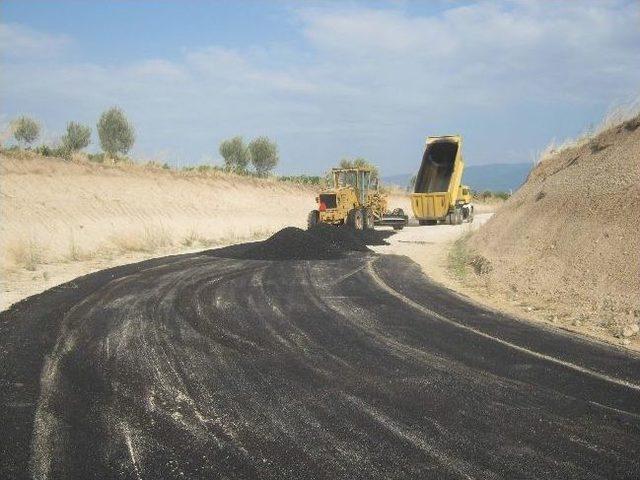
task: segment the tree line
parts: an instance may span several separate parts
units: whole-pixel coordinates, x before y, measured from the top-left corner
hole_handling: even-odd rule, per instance
[[[220,143],[219,152],[224,161],[225,169],[241,174],[245,174],[250,173],[249,164],[253,166],[255,174],[259,176],[265,176],[270,173],[277,164],[279,160],[278,146],[267,137],[263,136],[258,137],[250,141],[247,146],[242,136],[236,136],[232,138],[224,140]]]
[[[129,152],[135,141],[135,132],[133,126],[119,107],[113,107],[102,113],[96,125],[100,144],[103,151],[112,158],[116,159],[118,154],[125,155]],[[61,137],[61,146],[54,149],[52,153],[64,156],[81,151],[91,143],[91,128],[78,122],[71,121],[67,123],[65,134]],[[12,122],[14,137],[18,144],[25,148],[30,148],[39,138],[41,128],[37,121],[29,117],[23,116]],[[49,149],[45,145],[43,149]]]
[[[225,170],[241,174],[254,174],[260,176],[267,176],[275,167],[279,161],[278,145],[265,136],[259,136],[246,144],[242,136],[236,136],[222,141],[219,146],[219,152],[223,159]],[[118,160],[118,155],[126,155],[134,144],[136,137],[133,126],[124,113],[119,107],[113,107],[101,114],[96,126],[100,145],[104,153],[114,160]],[[68,157],[73,153],[81,151],[91,143],[91,128],[78,122],[72,121],[67,124],[65,133],[62,137],[60,146],[56,148],[51,148],[45,145],[40,147],[41,153],[56,156]],[[24,148],[31,148],[40,136],[41,127],[37,121],[29,117],[23,116],[12,122],[13,135],[18,144]]]

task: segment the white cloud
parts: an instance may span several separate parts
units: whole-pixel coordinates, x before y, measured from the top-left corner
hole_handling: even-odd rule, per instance
[[[300,15],[304,23],[304,32],[326,61],[327,68],[339,68],[341,63],[350,65],[345,73],[356,81],[368,76],[380,88],[398,89],[398,84],[407,87],[415,99],[448,96],[454,97],[454,90],[464,102],[505,102],[524,94],[541,95],[548,99],[562,98],[577,101],[592,101],[594,95],[621,94],[628,90],[630,78],[640,78],[640,30],[638,24],[640,17],[638,4],[630,2],[569,2],[561,3],[522,1],[503,4],[486,2],[451,8],[438,15],[419,17],[396,11],[353,8],[345,10],[321,9],[303,10]]]
[[[79,63],[63,56],[72,39],[42,34],[19,25],[0,26],[0,44],[4,53],[11,49],[12,55],[3,65],[2,103],[13,113],[27,111],[38,114],[56,129],[72,118],[92,124],[103,109],[117,103],[130,114],[138,130],[138,151],[148,156],[158,152],[183,162],[216,152],[218,140],[232,134],[271,135],[280,142],[284,169],[321,171],[346,154],[362,154],[390,169],[408,171],[426,133],[453,130],[468,133],[467,158],[483,161],[499,161],[504,152],[486,134],[513,137],[508,149],[523,152],[523,161],[529,161],[528,152],[553,135],[563,136],[595,119],[579,117],[597,112],[640,88],[640,8],[636,2],[544,2],[522,1],[505,3],[487,2],[453,7],[433,15],[409,14],[402,3],[392,8],[344,7],[333,3],[314,9],[295,10],[300,39],[296,44],[262,45],[235,50],[215,45],[185,50],[181,58],[170,60],[158,57],[125,64]],[[42,68],[42,54],[46,51],[59,57]]]
[[[45,58],[60,55],[71,43],[71,39],[65,35],[53,35],[36,31],[25,26],[17,24],[0,24],[0,53],[4,56],[14,60],[24,59]]]

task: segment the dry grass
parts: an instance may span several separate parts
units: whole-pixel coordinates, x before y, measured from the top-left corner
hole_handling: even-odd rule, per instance
[[[195,229],[191,229],[180,241],[180,244],[185,247],[207,246],[210,245],[209,241],[200,235]]]
[[[577,137],[558,142],[554,139],[540,152],[535,163],[537,164],[568,149],[574,149],[579,148],[587,144],[591,144],[591,147],[595,154],[601,147],[595,139],[602,133],[610,129],[626,122],[640,116],[640,96],[634,100],[611,108],[603,118],[598,125],[590,127]]]
[[[198,171],[175,171],[153,165],[142,165],[119,163],[113,165],[89,162],[82,156],[75,156],[70,160],[42,157],[30,152],[18,151],[0,155],[0,189],[2,196],[0,203],[0,272],[5,294],[21,289],[27,294],[34,293],[62,278],[68,279],[75,270],[79,275],[96,268],[115,265],[121,257],[127,261],[262,238],[286,226],[305,226],[307,212],[314,206],[315,188],[290,182],[241,176],[214,170]],[[38,272],[29,276],[25,272]],[[44,279],[45,268],[48,278]]]
[[[167,230],[161,225],[156,226],[146,226],[139,232],[129,232],[125,234],[114,234],[111,238],[111,242],[116,248],[119,253],[138,252],[151,253],[173,244],[171,236]]]
[[[31,238],[20,241],[15,241],[7,245],[5,249],[7,261],[6,263],[9,268],[23,268],[29,271],[35,271],[38,265],[44,263],[44,261],[46,250],[39,244]]]

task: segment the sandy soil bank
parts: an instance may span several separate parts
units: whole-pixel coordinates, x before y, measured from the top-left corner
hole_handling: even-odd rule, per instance
[[[97,270],[148,258],[263,238],[286,226],[305,226],[307,212],[314,206],[315,188],[269,179],[257,179],[217,172],[201,174],[152,169],[131,165],[111,166],[85,162],[72,162],[26,154],[19,157],[0,155],[0,310],[18,300],[74,278]]]
[[[487,225],[471,236],[463,247],[471,261],[476,263],[469,278],[487,295],[500,298],[505,302],[520,305],[550,323],[573,329],[620,344],[640,347],[640,210],[640,115],[544,156],[523,185],[504,205]]]

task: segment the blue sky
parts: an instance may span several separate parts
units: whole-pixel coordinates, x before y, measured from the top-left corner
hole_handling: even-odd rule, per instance
[[[461,133],[465,138],[464,154],[469,164],[530,162],[550,141],[574,136],[595,123],[613,106],[636,99],[640,91],[640,5],[636,0],[564,2],[541,1],[477,2],[210,2],[200,1],[36,2],[3,0],[0,4],[0,123],[4,128],[15,115],[28,114],[41,120],[46,141],[56,143],[69,119],[94,126],[101,112],[114,104],[123,108],[138,131],[133,156],[181,165],[220,161],[216,148],[222,139],[239,133],[247,138],[265,134],[279,143],[281,156],[279,173],[321,173],[345,156],[364,156],[380,166],[384,175],[416,171],[426,135]],[[98,148],[94,127],[92,149]]]

